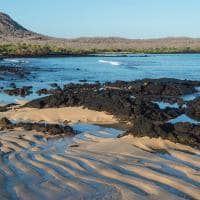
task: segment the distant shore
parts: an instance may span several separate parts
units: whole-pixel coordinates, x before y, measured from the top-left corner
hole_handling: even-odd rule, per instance
[[[137,55],[141,57],[148,57],[148,55],[168,54],[200,54],[200,50],[199,52],[177,52],[169,53],[165,52],[167,53],[162,52],[154,53],[136,53],[128,52],[125,54],[124,55],[120,53],[106,53],[88,54],[44,54],[36,55],[38,54],[33,55],[25,54],[21,55],[15,54],[17,55],[10,54],[12,55],[0,55],[0,62],[2,59],[17,58],[53,58],[76,57],[111,57],[135,57],[135,55]],[[109,55],[112,54],[114,55]],[[134,56],[129,56],[132,55]]]
[[[10,43],[8,44],[4,44],[0,45],[0,59],[7,58],[25,58],[52,57],[83,57],[102,56],[111,57],[118,56],[123,57],[130,56],[130,54],[138,54],[145,57],[148,54],[196,54],[200,53],[200,49],[198,48],[167,48],[163,47],[159,48],[144,48],[139,49],[112,48],[108,48],[104,49],[98,48],[99,49],[93,48],[74,48],[62,47],[58,47],[54,45],[35,45],[27,43],[20,43],[16,44],[14,43]]]

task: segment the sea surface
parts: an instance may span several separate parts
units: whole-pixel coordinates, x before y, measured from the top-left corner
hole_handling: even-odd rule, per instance
[[[127,56],[111,55],[102,55],[86,57],[70,57],[48,58],[25,58],[5,59],[0,61],[0,68],[2,65],[23,67],[32,73],[25,79],[15,79],[5,78],[5,80],[0,80],[0,87],[9,87],[10,83],[15,83],[17,87],[26,86],[33,86],[33,91],[43,88],[49,88],[51,83],[57,83],[61,86],[68,83],[81,83],[81,80],[91,83],[96,81],[103,82],[121,80],[127,80],[125,81],[148,78],[160,78],[164,77],[181,79],[200,80],[200,54],[132,54]],[[35,93],[25,98],[5,95],[4,93],[0,93],[0,103],[9,103],[14,102],[17,100],[30,100],[38,97]]]

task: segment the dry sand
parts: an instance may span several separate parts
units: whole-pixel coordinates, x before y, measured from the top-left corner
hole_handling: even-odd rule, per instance
[[[39,122],[44,121],[50,123],[58,123],[66,121],[67,122],[71,123],[75,123],[79,122],[84,123],[109,124],[113,124],[118,122],[116,118],[112,115],[110,115],[104,112],[100,112],[81,107],[66,107],[64,108],[55,108],[41,109],[29,108],[13,109],[9,111],[4,113],[0,113],[1,118],[2,116],[7,117],[12,120],[16,120],[19,121],[21,120],[26,121],[26,120],[35,122]]]
[[[190,147],[173,143],[169,141],[160,139],[151,139],[147,137],[141,138],[135,138],[128,136],[118,139],[116,137],[119,132],[112,129],[106,129],[102,127],[96,129],[90,129],[72,138],[64,138],[48,140],[43,133],[27,132],[20,130],[0,132],[0,199],[30,199],[41,200],[45,199],[52,200],[60,199],[75,200],[83,199],[90,200],[100,199],[111,200],[141,200],[152,199],[156,200],[200,199],[200,151],[193,149]],[[25,109],[10,111],[3,114],[15,120],[27,120],[57,122],[66,120],[74,122],[82,121],[83,122],[116,122],[113,116],[93,111],[85,110],[81,108],[64,108],[62,109],[47,109],[43,110],[31,109]]]

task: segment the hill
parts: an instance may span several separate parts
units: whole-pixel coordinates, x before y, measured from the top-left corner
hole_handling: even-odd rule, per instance
[[[15,21],[8,15],[4,13],[0,12],[0,38],[4,39],[8,39],[23,38],[23,39],[31,37],[37,37],[40,35],[28,30],[19,24]]]
[[[28,30],[24,27],[15,21],[8,15],[0,12],[0,54],[8,56],[32,56],[51,55],[86,54],[90,53],[107,52],[121,52],[144,53],[187,53],[200,52],[200,39],[181,37],[183,38],[172,38],[150,39],[143,39],[139,40],[122,38],[116,37],[107,37],[109,38],[99,37],[90,38],[86,37],[73,39],[65,39],[55,38],[36,33]]]

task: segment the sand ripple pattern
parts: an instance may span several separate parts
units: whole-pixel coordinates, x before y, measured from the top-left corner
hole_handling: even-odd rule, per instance
[[[171,145],[170,149],[167,153],[161,147],[158,151],[141,141],[130,142],[130,137],[119,139],[115,139],[107,137],[101,138],[105,133],[99,132],[99,135],[93,135],[89,133],[83,133],[72,140],[80,147],[68,147],[66,140],[60,139],[55,142],[49,142],[44,138],[42,134],[30,132],[16,131],[11,132],[0,132],[0,192],[1,200],[14,199],[12,200],[25,199],[43,200],[48,199],[52,200],[61,199],[73,200],[86,199],[92,200],[99,199],[112,200],[133,199],[200,199],[200,153],[195,150],[183,150],[182,146]]]

